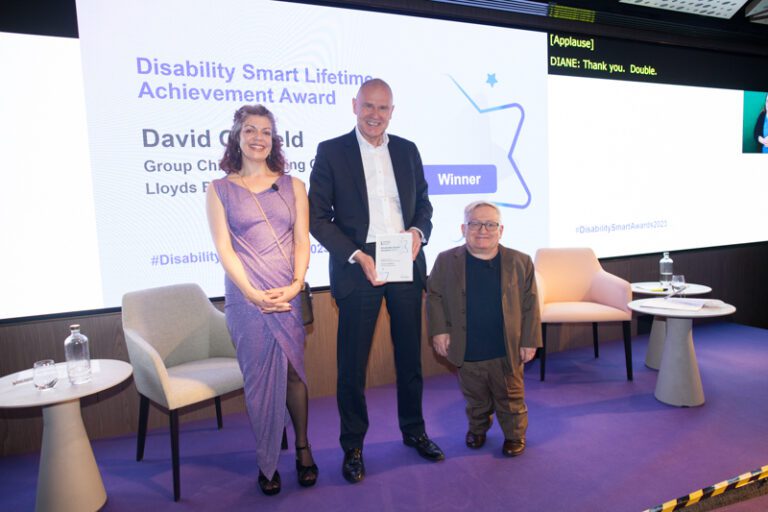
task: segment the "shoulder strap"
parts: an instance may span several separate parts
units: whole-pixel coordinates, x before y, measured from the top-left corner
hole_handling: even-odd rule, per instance
[[[291,268],[292,267],[291,262],[288,258],[276,233],[260,203],[258,199],[251,189],[247,185],[244,180],[242,175],[239,176],[244,188],[248,191],[256,204],[270,230],[274,237],[280,251],[282,255]]]

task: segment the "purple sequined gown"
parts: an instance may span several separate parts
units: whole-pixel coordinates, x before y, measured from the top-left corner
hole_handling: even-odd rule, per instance
[[[227,324],[235,346],[240,367],[244,377],[244,389],[246,405],[256,440],[256,457],[259,468],[271,480],[279,457],[283,429],[288,419],[286,404],[287,373],[289,361],[305,383],[304,352],[305,332],[302,323],[299,296],[291,300],[291,312],[263,314],[253,303],[249,302],[228,276],[225,282],[225,311]],[[224,207],[233,247],[243,264],[253,286],[259,290],[289,285],[293,278],[293,224],[296,218],[295,204],[291,178],[283,174],[276,182],[280,190],[268,189],[256,195],[279,239],[290,263],[283,257],[272,233],[250,192],[225,178],[214,181],[215,189]]]

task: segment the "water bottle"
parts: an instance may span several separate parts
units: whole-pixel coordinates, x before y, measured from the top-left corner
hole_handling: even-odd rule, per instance
[[[91,381],[91,370],[88,338],[80,333],[80,324],[74,324],[70,326],[71,335],[65,339],[65,355],[67,366],[67,370],[69,381],[73,384],[81,384]]]
[[[673,261],[670,257],[668,252],[664,252],[663,256],[659,262],[660,274],[660,282],[663,287],[669,287],[671,283],[671,280],[673,272]]]

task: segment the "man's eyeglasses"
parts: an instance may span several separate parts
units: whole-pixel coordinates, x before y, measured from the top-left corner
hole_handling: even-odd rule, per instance
[[[500,223],[496,222],[489,221],[485,222],[474,221],[470,221],[466,223],[470,231],[480,231],[482,227],[485,227],[486,231],[490,232],[494,232],[498,230]]]

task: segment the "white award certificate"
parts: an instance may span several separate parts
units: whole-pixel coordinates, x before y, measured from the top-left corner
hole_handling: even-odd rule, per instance
[[[394,234],[377,235],[376,246],[376,264],[377,278],[382,281],[393,282],[413,282],[412,233],[410,232]]]

